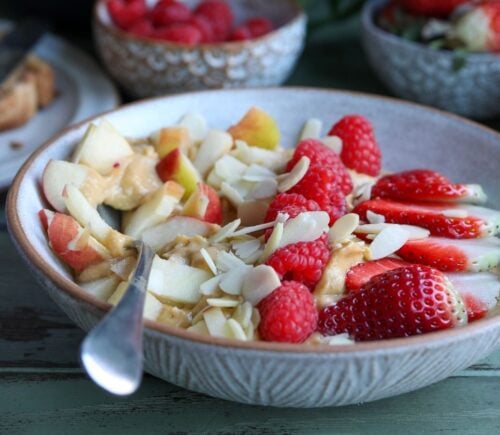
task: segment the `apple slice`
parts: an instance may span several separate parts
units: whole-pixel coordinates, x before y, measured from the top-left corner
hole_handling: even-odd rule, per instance
[[[116,289],[119,283],[120,283],[120,279],[115,276],[109,276],[94,281],[86,282],[79,285],[85,289],[88,293],[101,300],[107,301]]]
[[[222,213],[222,207],[220,199],[216,191],[210,186],[203,183],[199,183],[196,189],[185,204],[183,209],[182,214],[186,216],[190,216],[208,222],[221,225],[223,216]]]
[[[206,222],[192,217],[175,216],[170,218],[165,222],[154,227],[148,229],[142,233],[142,240],[152,248],[156,252],[157,252],[166,245],[176,239],[180,235],[184,235],[189,237],[199,235],[205,237],[207,237],[216,231],[218,226]]]
[[[100,242],[107,247],[114,256],[123,256],[126,248],[130,246],[132,239],[118,232],[108,225],[101,217],[95,208],[91,205],[83,194],[74,186],[70,184],[65,187],[63,195],[66,207],[72,216],[83,226],[89,228],[91,234]]]
[[[213,276],[205,270],[196,268],[176,262],[172,260],[164,260],[156,256],[153,263],[148,283],[148,290],[156,296],[161,301],[166,303],[170,302],[192,304],[196,304],[201,296],[200,287],[202,283],[210,279]]]
[[[70,216],[56,212],[49,223],[47,232],[50,246],[57,255],[76,272],[79,272],[93,264],[99,263],[106,259],[110,258],[110,254],[106,248],[88,234],[78,223],[75,219]]]
[[[154,193],[150,199],[129,215],[124,229],[124,233],[134,238],[139,238],[145,230],[158,224],[167,219],[174,210],[175,206],[178,204],[184,193],[184,188],[175,182],[169,181]]]
[[[163,305],[155,296],[148,292],[146,292],[145,303],[144,301],[143,317],[150,320],[157,320],[161,313],[163,309]],[[120,301],[124,295],[126,291],[128,286],[128,282],[121,282],[113,294],[109,297],[108,302],[113,305],[117,305]]]
[[[175,181],[184,187],[185,191],[184,198],[188,198],[196,189],[197,184],[201,181],[201,177],[197,170],[193,165],[189,158],[178,149],[172,151],[159,162],[156,168],[158,175],[163,182],[171,180]]]
[[[230,134],[226,132],[218,130],[210,130],[206,137],[200,146],[198,152],[194,161],[194,165],[198,170],[202,176],[205,176],[218,159],[229,152],[233,144],[233,140]]]
[[[42,187],[45,197],[53,208],[57,211],[62,212],[66,212],[66,208],[63,197],[63,192],[65,185],[72,184],[82,191],[92,204],[96,205],[100,203],[104,200],[104,189],[103,188],[104,180],[97,171],[87,166],[82,165],[60,160],[50,160],[45,169],[42,178]]]
[[[280,139],[280,132],[276,122],[272,117],[261,109],[254,107],[252,107],[238,123],[230,128],[229,132],[234,139],[245,141],[248,145],[271,150],[277,149]]]
[[[52,211],[47,209],[43,209],[39,211],[38,215],[42,225],[42,226],[46,232],[47,231],[49,227],[51,221],[55,215],[56,214]]]
[[[124,137],[106,120],[102,120],[98,126],[91,124],[88,129],[82,141],[78,146],[73,157],[73,162],[87,165],[97,170],[100,174],[105,175],[109,174],[117,162],[118,164],[123,158],[133,155],[133,151],[130,145]]]
[[[192,144],[188,128],[177,126],[174,127],[162,128],[152,137],[155,148],[160,158],[163,158],[173,150],[178,148],[186,154]]]

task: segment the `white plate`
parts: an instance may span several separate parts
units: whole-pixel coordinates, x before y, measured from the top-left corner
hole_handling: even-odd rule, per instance
[[[91,58],[65,41],[49,33],[41,39],[35,49],[35,54],[47,61],[53,66],[56,74],[56,82],[57,96],[53,103],[37,113],[34,117],[21,127],[5,131],[0,133],[0,189],[8,187],[20,167],[26,159],[34,150],[67,125],[77,122],[96,114],[112,109],[118,105],[119,99],[116,89]],[[0,20],[0,29],[5,29],[9,27],[8,22]],[[22,148],[16,149],[11,146],[11,142],[18,142],[22,144]]]

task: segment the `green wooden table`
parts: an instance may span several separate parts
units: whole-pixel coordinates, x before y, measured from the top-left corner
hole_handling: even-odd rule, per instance
[[[12,245],[1,213],[0,230],[0,434],[30,433],[34,434],[103,433],[115,434],[142,433],[377,433],[431,433],[500,434],[500,352],[472,367],[442,382],[419,391],[369,404],[339,408],[301,410],[254,407],[228,402],[193,393],[148,376],[139,391],[130,398],[117,398],[103,392],[86,379],[77,362],[78,347],[84,335],[52,302],[30,275]],[[355,22],[316,33],[288,84],[333,87],[385,94],[387,92],[368,67],[358,41]],[[487,124],[500,130],[500,119]]]

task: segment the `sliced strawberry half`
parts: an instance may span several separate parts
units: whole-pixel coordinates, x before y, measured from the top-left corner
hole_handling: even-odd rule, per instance
[[[381,274],[382,273],[402,267],[410,265],[410,263],[400,260],[392,258],[385,258],[379,260],[361,263],[352,267],[347,273],[345,283],[346,288],[349,293],[357,291],[373,277]]]
[[[366,201],[356,206],[353,212],[359,214],[362,220],[367,221],[366,212],[371,211],[385,217],[385,222],[414,225],[429,229],[432,235],[457,239],[476,238],[497,235],[500,231],[500,212],[482,207],[476,206],[441,203],[432,204],[420,203],[411,204],[382,199],[375,199]]]
[[[408,201],[421,201],[444,202],[466,203],[481,204],[485,203],[487,198],[481,186],[476,184],[469,184],[471,185],[453,183],[441,174],[431,170],[419,169],[396,173],[385,176],[379,179],[372,189],[372,198],[381,198]]]
[[[409,240],[405,244],[396,254],[408,262],[423,264],[448,272],[463,272],[467,271],[476,272],[480,272],[489,270],[497,266],[500,262],[500,239],[495,237],[491,237],[476,239],[465,239],[461,240],[436,237],[430,237],[426,239],[414,240]]]
[[[496,307],[500,299],[500,278],[496,274],[484,272],[485,273],[450,273],[446,275],[452,283],[454,287],[461,295],[466,307],[469,321],[477,320],[486,316],[488,312]]]

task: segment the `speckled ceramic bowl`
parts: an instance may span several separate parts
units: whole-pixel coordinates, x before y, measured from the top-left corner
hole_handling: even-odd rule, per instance
[[[248,18],[261,15],[270,18],[276,26],[276,30],[262,37],[248,41],[198,45],[191,48],[181,44],[158,41],[139,37],[122,31],[113,25],[103,1],[99,0],[95,6],[93,25],[96,44],[99,53],[110,74],[133,96],[143,97],[194,90],[221,88],[235,88],[280,85],[288,78],[303,49],[306,29],[306,16],[295,0],[239,0],[230,2],[235,14],[236,22],[241,22]],[[187,0],[192,7],[200,0]]]
[[[418,43],[411,42],[383,30],[374,23],[374,16],[388,0],[374,0],[366,3],[362,14],[363,44],[372,66],[380,78],[391,90],[397,96],[474,118],[482,119],[500,117],[500,54],[483,53],[468,54],[464,66],[456,70],[456,55],[449,51],[433,49]]]
[[[462,328],[408,338],[333,347],[282,344],[261,342],[242,342],[196,335],[151,321],[146,322],[144,350],[146,371],[179,386],[225,399],[252,404],[300,407],[334,406],[370,401],[403,393],[434,383],[476,362],[497,348],[500,343],[500,313]],[[500,164],[500,134],[455,116],[396,100],[359,94],[314,89],[287,88],[283,89],[210,91],[155,99],[125,106],[104,116],[127,136],[143,136],[160,127],[177,121],[179,117],[194,106],[207,116],[210,125],[220,128],[229,126],[252,105],[260,106],[276,118],[282,130],[284,145],[293,146],[306,118],[319,117],[329,123],[348,113],[361,113],[373,121],[384,154],[384,167],[393,170],[415,167],[437,168],[456,180],[481,182],[490,196],[492,206],[500,206],[500,191],[498,187],[498,168]],[[87,331],[95,325],[109,306],[86,293],[72,281],[71,276],[50,250],[36,213],[45,205],[39,185],[43,170],[49,159],[65,159],[83,135],[88,121],[68,129],[36,152],[25,164],[15,180],[9,195],[7,206],[9,228],[14,241],[33,273],[50,295],[75,323]]]

